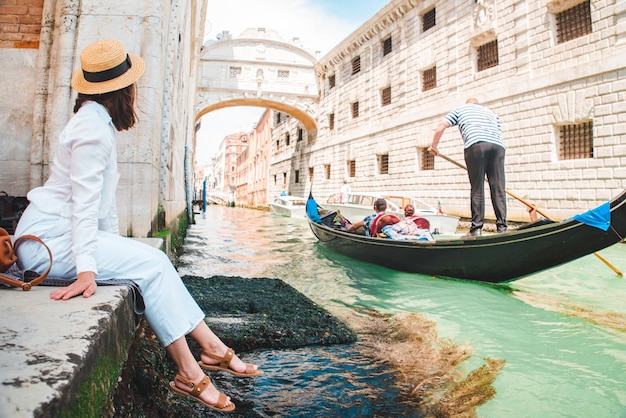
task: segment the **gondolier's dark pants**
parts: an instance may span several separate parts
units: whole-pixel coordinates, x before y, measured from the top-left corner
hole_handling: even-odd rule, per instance
[[[469,180],[471,187],[471,212],[472,216],[471,231],[482,229],[484,222],[485,208],[484,187],[485,175],[489,183],[491,199],[496,218],[496,224],[498,231],[505,231],[507,227],[506,222],[506,212],[505,173],[504,167],[505,149],[501,146],[485,142],[478,142],[464,150],[464,156],[468,171]]]

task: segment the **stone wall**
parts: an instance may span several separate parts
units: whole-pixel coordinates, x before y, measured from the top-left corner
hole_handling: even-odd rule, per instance
[[[198,55],[202,45],[207,0],[182,1],[130,2],[115,0],[104,2],[89,0],[39,1],[39,9],[36,0],[18,1],[19,5],[10,6],[11,0],[3,3],[5,13],[22,12],[27,5],[31,20],[38,16],[41,27],[38,48],[18,49],[18,45],[7,45],[1,37],[0,73],[2,97],[12,98],[0,104],[0,136],[5,144],[0,151],[0,189],[11,195],[24,196],[31,188],[41,185],[47,179],[49,165],[53,158],[59,132],[71,116],[75,93],[69,87],[71,74],[79,65],[79,53],[88,44],[98,39],[114,38],[123,42],[130,53],[141,55],[146,60],[146,72],[138,82],[138,110],[139,122],[133,130],[118,133],[118,161],[121,176],[117,194],[121,233],[129,236],[144,237],[163,229],[175,230],[187,207],[187,178],[191,178],[187,162],[193,160],[195,138],[193,114]]]

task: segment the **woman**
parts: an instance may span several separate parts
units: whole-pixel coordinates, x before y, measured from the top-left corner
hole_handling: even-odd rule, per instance
[[[71,85],[79,93],[74,108],[75,114],[61,132],[57,151],[50,169],[50,176],[44,185],[28,192],[30,204],[20,219],[14,236],[33,234],[43,239],[51,249],[54,259],[50,276],[68,279],[68,286],[52,291],[50,297],[56,300],[67,300],[79,295],[88,298],[96,292],[98,283],[113,279],[131,280],[140,288],[145,304],[145,318],[179,369],[170,387],[176,393],[193,398],[211,409],[230,412],[236,407],[227,396],[217,391],[202,369],[227,371],[241,377],[257,376],[263,373],[254,365],[243,363],[209,328],[204,321],[204,314],[188,292],[166,254],[145,244],[119,235],[115,196],[118,177],[116,151],[116,132],[131,129],[137,121],[134,105],[136,88],[135,83],[144,72],[144,61],[140,57],[127,54],[122,43],[112,40],[103,40],[87,46],[81,54],[81,68],[72,75]],[[20,263],[30,269],[45,270],[48,255],[27,241],[18,248]],[[195,339],[201,347],[200,361],[196,361],[185,339],[186,334]]]

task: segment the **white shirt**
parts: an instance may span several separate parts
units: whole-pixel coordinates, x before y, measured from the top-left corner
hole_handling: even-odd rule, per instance
[[[349,196],[348,196],[351,190],[349,184],[343,184],[340,190],[340,199],[342,204],[344,204],[348,203]]]
[[[90,271],[97,273],[95,257],[96,247],[96,234],[98,230],[119,234],[115,194],[119,176],[117,169],[116,131],[107,110],[100,104],[87,101],[69,121],[60,134],[58,148],[50,172],[50,177],[43,186],[34,189],[28,193],[28,200],[42,212],[63,217],[71,220],[72,251],[75,260],[77,272]]]

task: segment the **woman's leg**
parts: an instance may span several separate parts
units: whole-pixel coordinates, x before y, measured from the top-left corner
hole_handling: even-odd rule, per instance
[[[210,365],[218,364],[221,362],[203,353],[208,353],[220,357],[225,357],[228,348],[212,331],[204,321],[203,321],[188,335],[198,342],[201,347],[201,353],[200,358],[203,363]],[[236,355],[234,355],[228,367],[232,370],[239,373],[246,373],[247,368],[248,366],[248,372],[254,372],[258,370],[257,365],[248,365],[242,361],[236,356]]]
[[[166,347],[166,350],[178,367],[178,375],[189,381],[197,384],[201,382],[205,375],[190,350],[185,337],[181,337]],[[200,393],[199,398],[210,405],[216,405],[218,401],[219,392],[211,382],[207,389]],[[177,388],[186,392],[190,392],[191,388],[187,385],[183,384],[180,380],[176,379],[174,381]],[[232,404],[228,396],[225,406]]]

